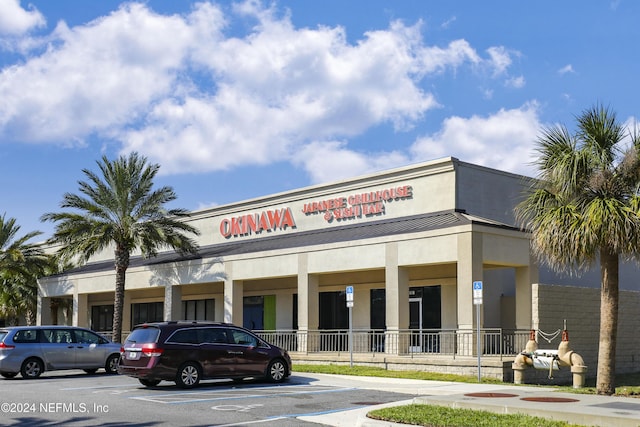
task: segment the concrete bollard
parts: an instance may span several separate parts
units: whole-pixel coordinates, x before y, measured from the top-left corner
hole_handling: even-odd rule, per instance
[[[528,367],[525,363],[525,365],[517,363],[513,363],[512,368],[514,376],[514,384],[525,384],[525,372]]]
[[[573,388],[576,389],[584,387],[587,368],[586,366],[581,366],[577,365],[575,366],[571,366],[571,371],[573,375]]]

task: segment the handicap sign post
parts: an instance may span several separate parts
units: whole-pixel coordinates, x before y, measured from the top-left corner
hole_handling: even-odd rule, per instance
[[[483,281],[473,281],[473,303],[476,307],[477,340],[478,376],[478,382],[481,382],[481,354],[482,350],[481,341],[481,334],[480,327],[481,319],[480,312],[483,301]]]
[[[354,303],[354,299],[353,286],[346,286],[346,304],[348,308],[349,314],[349,341],[350,363],[350,367],[353,367],[353,330],[352,311]]]

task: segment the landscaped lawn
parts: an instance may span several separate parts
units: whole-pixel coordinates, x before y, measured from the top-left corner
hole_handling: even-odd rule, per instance
[[[486,411],[463,409],[456,409],[432,405],[411,404],[374,410],[368,413],[368,417],[387,421],[429,427],[540,427],[575,427],[579,425],[520,414],[497,414]],[[391,371],[379,368],[341,365],[319,365],[293,364],[293,370],[297,372],[319,373],[394,378],[477,383],[477,377],[464,376],[412,371]],[[630,397],[640,397],[640,373],[622,375],[616,378],[616,395]],[[545,387],[556,387],[559,391],[586,394],[596,394],[595,378],[587,380],[585,388],[575,389],[570,386],[553,386],[545,385]],[[501,384],[502,381],[487,378],[482,379],[482,383]],[[521,385],[525,387],[532,385]]]

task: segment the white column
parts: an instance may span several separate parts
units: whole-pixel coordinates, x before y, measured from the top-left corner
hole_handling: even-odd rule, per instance
[[[164,304],[164,308],[163,317],[165,321],[178,320],[196,320],[194,319],[183,319],[182,310],[182,287],[179,285],[172,285],[168,282],[165,287]]]
[[[515,307],[516,317],[515,321],[516,325],[516,329],[525,330],[532,328],[532,284],[538,283],[538,268],[532,257],[528,266],[524,267],[519,267],[515,268],[516,276]]]
[[[308,261],[307,254],[298,254],[298,351],[303,352],[314,351],[318,346],[315,333],[318,329],[319,325],[319,275],[308,274]]]
[[[224,322],[228,323],[232,323],[239,326],[243,326],[243,281],[239,280],[225,280],[224,285]]]
[[[405,330],[409,328],[409,281],[407,269],[399,266],[398,257],[398,246],[396,242],[386,244],[385,250],[385,279],[386,313],[385,352],[392,354],[398,354],[404,352],[408,343],[408,336],[402,336],[400,330]]]
[[[476,231],[458,234],[457,287],[457,322],[458,326],[457,343],[457,353],[461,355],[475,355],[477,351],[476,331],[477,327],[477,309],[483,310],[484,305],[473,305],[473,281],[483,281],[483,262],[482,235]],[[480,327],[482,327],[482,312],[480,318]],[[483,288],[491,285],[483,283]]]
[[[77,326],[88,327],[88,294],[79,294],[76,292],[74,292],[73,299],[73,316],[72,325]]]
[[[483,265],[482,234],[474,232],[458,234],[458,241],[457,280],[457,325],[459,329],[473,329],[476,323],[475,310],[473,303],[473,281],[483,281]],[[490,284],[483,284],[483,287],[490,286]]]
[[[231,323],[239,326],[243,326],[243,281],[239,280],[234,280],[233,269],[233,264],[228,261],[225,265],[225,274],[223,295],[224,299],[224,312],[223,321],[226,323]]]
[[[50,305],[51,298],[47,297],[42,297],[38,292],[37,298],[36,321],[36,325],[47,325],[52,323]]]

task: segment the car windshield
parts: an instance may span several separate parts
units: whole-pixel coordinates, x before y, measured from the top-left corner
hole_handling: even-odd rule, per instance
[[[0,342],[2,342],[4,340],[8,333],[9,332],[5,330],[1,330],[0,333]]]
[[[129,336],[127,337],[126,342],[135,343],[156,343],[160,333],[159,329],[155,327],[142,327],[133,330]]]

